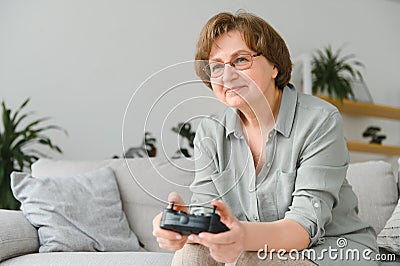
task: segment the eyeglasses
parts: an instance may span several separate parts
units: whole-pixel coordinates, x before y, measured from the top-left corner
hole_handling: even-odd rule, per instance
[[[235,68],[237,70],[245,70],[251,68],[253,61],[254,58],[259,56],[263,54],[260,52],[254,55],[248,54],[240,54],[232,60],[230,62],[224,63],[222,62],[212,61],[203,68],[203,71],[211,78],[217,78],[223,75],[225,67],[226,64],[228,64]]]

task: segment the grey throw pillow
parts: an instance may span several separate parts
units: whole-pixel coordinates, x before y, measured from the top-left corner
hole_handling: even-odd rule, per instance
[[[399,201],[392,215],[389,219],[384,227],[377,237],[378,246],[383,248],[398,255],[400,255],[400,201]]]
[[[139,243],[137,238],[130,228],[122,208],[119,191],[112,168],[101,168],[94,171],[67,177],[45,177],[37,178],[25,173],[13,172],[11,176],[11,185],[14,195],[21,203],[21,210],[30,223],[37,228],[40,242],[39,252],[66,251],[134,251],[139,250]]]
[[[396,179],[393,173],[393,168],[391,164],[383,161],[369,161],[365,162],[354,163],[350,164],[347,173],[347,178],[353,189],[358,199],[359,207],[359,217],[366,223],[372,225],[376,232],[379,233],[384,228],[385,224],[391,216],[396,207],[399,196],[397,188]]]

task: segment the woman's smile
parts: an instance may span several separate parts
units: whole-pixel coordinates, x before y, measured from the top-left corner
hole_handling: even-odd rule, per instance
[[[224,88],[224,91],[226,95],[234,94],[238,94],[238,92],[242,89],[246,87],[247,86],[242,85],[244,86],[236,86],[229,88]]]

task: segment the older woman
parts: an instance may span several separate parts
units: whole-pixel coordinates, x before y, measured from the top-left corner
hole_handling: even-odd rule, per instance
[[[161,248],[176,251],[173,264],[196,265],[226,263],[248,264],[252,265],[265,263],[264,258],[277,265],[285,264],[300,265],[350,265],[376,265],[375,256],[378,251],[373,228],[361,222],[357,215],[357,199],[345,177],[348,164],[348,153],[342,130],[341,116],[336,108],[315,97],[298,93],[289,83],[291,72],[291,64],[289,52],[284,41],[270,25],[260,18],[248,13],[231,14],[222,12],[209,20],[201,32],[197,47],[196,60],[196,73],[227,108],[222,114],[203,120],[197,131],[195,141],[196,175],[191,187],[193,205],[216,205],[222,220],[230,230],[219,234],[203,233],[188,236],[159,228],[160,214],[153,220],[154,233]],[[174,208],[187,211],[179,195],[171,193],[168,199],[183,206]],[[294,250],[305,251],[302,256],[294,256]],[[261,256],[260,251],[269,252],[270,256]],[[191,211],[197,212],[201,208],[195,208]]]

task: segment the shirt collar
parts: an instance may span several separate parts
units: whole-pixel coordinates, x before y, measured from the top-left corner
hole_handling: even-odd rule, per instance
[[[280,108],[277,120],[274,129],[286,137],[289,137],[293,124],[297,102],[297,92],[291,84],[290,84],[283,89],[283,90]],[[225,116],[226,138],[232,133],[238,138],[243,137],[243,132],[240,118],[236,108],[228,107],[225,112]]]
[[[227,137],[232,133],[238,138],[242,137],[243,135],[241,120],[238,113],[237,108],[234,108],[230,107],[226,109],[225,117],[226,137]]]
[[[289,84],[283,90],[281,102],[278,117],[274,128],[284,136],[289,137],[292,129],[296,110],[298,94],[293,85]]]

